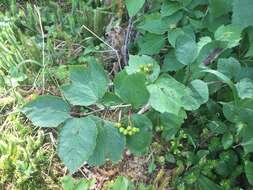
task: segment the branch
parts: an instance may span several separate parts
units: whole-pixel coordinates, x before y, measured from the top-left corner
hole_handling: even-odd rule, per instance
[[[106,107],[96,110],[90,112],[84,113],[71,112],[70,115],[76,117],[83,117],[97,113],[105,111],[111,111],[123,108],[127,108],[132,106],[129,104],[125,104],[127,105],[120,105],[108,107]]]

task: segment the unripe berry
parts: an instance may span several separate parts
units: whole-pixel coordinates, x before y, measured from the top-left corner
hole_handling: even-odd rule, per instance
[[[125,129],[122,127],[121,126],[119,130],[121,133],[124,132]]]

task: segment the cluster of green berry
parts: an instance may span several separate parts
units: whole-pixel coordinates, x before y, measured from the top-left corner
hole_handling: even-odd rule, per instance
[[[186,138],[187,140],[187,134],[183,131],[181,130],[179,133],[178,137],[174,140],[171,140],[170,145],[171,145],[170,149],[173,154],[176,155],[180,154],[182,149],[183,149],[183,145],[181,141],[185,140]]]
[[[125,135],[127,135],[131,136],[139,132],[140,130],[141,129],[128,125],[130,126],[125,127],[122,123],[117,123],[116,122],[115,127],[119,129],[119,132]]]
[[[139,66],[139,72],[141,72],[147,74],[151,74],[153,70],[153,64],[149,63],[151,64],[143,64]]]

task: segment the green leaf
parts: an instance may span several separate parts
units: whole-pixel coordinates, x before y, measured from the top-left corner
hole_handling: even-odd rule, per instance
[[[198,109],[201,105],[207,102],[209,98],[209,92],[207,84],[203,81],[197,79],[197,80],[192,81],[189,87],[188,89],[187,87],[186,93],[182,98],[183,105],[186,110],[194,110]]]
[[[241,137],[242,135],[242,140],[241,144],[243,147],[244,151],[247,156],[248,153],[252,153],[253,151],[253,139],[252,135],[253,131],[253,127],[248,125],[242,124],[242,132]]]
[[[139,24],[138,25],[138,29],[150,32],[151,33],[159,34],[163,34],[171,27],[175,27],[182,17],[182,13],[180,12],[178,12],[168,17],[164,18],[161,17],[161,14],[156,12],[148,15],[145,15],[143,21]]]
[[[223,135],[222,140],[222,144],[225,150],[232,146],[233,142],[233,135],[229,132],[227,132]]]
[[[178,11],[182,8],[180,4],[181,3],[176,2],[172,1],[174,2],[169,1],[165,1],[165,3],[164,1],[161,7],[161,13],[162,17],[170,16],[177,12]]]
[[[97,130],[95,122],[92,119],[88,118],[72,118],[67,121],[60,132],[59,138],[58,149],[58,154],[60,158],[67,167],[71,173],[73,173],[87,161],[92,154],[96,146]]]
[[[75,186],[74,179],[70,176],[65,176],[61,179],[61,183],[64,190],[73,190]]]
[[[92,156],[89,159],[88,163],[93,166],[98,166],[104,164],[106,161],[108,159],[114,163],[115,163],[121,159],[125,146],[125,137],[119,133],[118,129],[114,127],[114,124],[110,122],[104,121],[96,117],[92,117],[93,121],[95,121],[97,126],[98,132],[96,143],[96,147],[94,151]]]
[[[152,123],[146,116],[142,115],[135,114],[130,117],[130,119],[131,123],[128,122],[128,126],[130,123],[132,126],[140,129],[140,131],[133,135],[127,137],[127,146],[131,152],[137,155],[139,155],[143,154],[147,152],[150,144],[151,144],[152,140]]]
[[[221,190],[221,187],[219,186],[208,178],[206,176],[202,175],[201,175],[198,180],[199,185],[199,189],[202,190]]]
[[[185,34],[186,33],[182,30],[184,29],[178,28],[171,28],[173,29],[169,29],[168,32],[168,40],[170,44],[174,47],[176,46],[176,41],[178,37]]]
[[[185,68],[185,65],[181,63],[176,59],[175,53],[172,49],[172,51],[169,51],[167,55],[165,55],[165,58],[163,63],[162,70],[163,72],[172,71],[177,71],[183,68],[184,66]]]
[[[112,187],[109,188],[109,190],[133,190],[134,188],[134,187],[133,183],[123,176],[119,176],[119,178],[118,176]]]
[[[145,85],[145,77],[143,74],[139,73],[134,74],[130,75],[127,75],[125,71],[121,71],[123,72],[118,73],[114,81],[115,87],[115,91],[123,101],[130,104],[136,108],[138,108],[145,104],[148,101],[149,97],[149,93]]]
[[[177,115],[182,107],[182,103],[181,99],[182,97],[185,93],[185,86],[177,81],[172,77],[169,75],[163,75],[153,84],[148,86],[148,89],[150,93],[149,105],[150,103],[151,107],[158,111],[162,113],[166,113],[165,112]]]
[[[227,14],[232,11],[232,3],[231,1],[233,0],[209,0],[209,5],[210,11],[213,17],[214,16],[216,18],[221,16]]]
[[[159,53],[162,48],[164,47],[165,43],[165,39],[163,35],[152,34],[150,33],[146,33],[146,34],[138,39],[138,42],[137,42],[140,49],[139,53],[141,54],[152,55]]]
[[[162,114],[161,117],[161,124],[164,128],[162,132],[162,137],[166,140],[168,141],[173,139],[177,133],[181,126],[184,122],[184,121],[187,117],[186,112],[184,110],[180,110],[178,115],[171,114],[167,113]]]
[[[252,185],[253,185],[253,162],[247,161],[245,161],[245,173],[249,183]]]
[[[223,41],[227,43],[227,47],[230,48],[232,48],[239,45],[241,43],[239,43],[241,39],[241,29],[239,27],[231,25],[225,25],[227,26],[222,25],[216,30],[215,35],[215,39],[219,41]]]
[[[231,79],[232,78],[237,78],[237,77],[239,74],[241,69],[241,65],[240,65],[239,61],[232,57],[228,58],[225,58],[227,59],[223,58],[218,60],[217,69],[217,70],[225,75],[229,78]]]
[[[68,104],[61,99],[60,97],[48,95],[43,95],[45,96],[40,96],[34,100],[26,104],[20,111],[26,115],[28,119],[30,119],[35,126],[44,127],[56,127],[58,126],[69,118],[70,118],[69,111],[70,113],[70,108]]]
[[[245,78],[241,80],[236,84],[236,87],[238,94],[241,99],[249,98],[253,98],[253,80],[252,80],[248,78]]]
[[[234,0],[233,7],[232,24],[240,26],[242,29],[253,25],[253,18],[252,20],[253,14],[253,1],[251,0]]]
[[[143,66],[148,66],[146,65],[151,64],[152,66],[152,72],[150,74],[146,74],[146,78],[151,82],[155,81],[158,77],[160,73],[160,69],[159,65],[152,57],[144,55],[130,55],[129,58],[129,66],[126,67],[126,70],[129,75],[134,74],[140,72],[140,67]]]
[[[178,60],[179,61],[183,64],[186,65],[190,64],[194,62],[198,54],[198,48],[196,43],[190,36],[186,35],[182,35],[178,37],[176,41],[176,47],[175,54]]]
[[[132,17],[136,15],[138,11],[142,8],[145,2],[145,0],[137,0],[139,1],[131,0],[125,0],[125,2],[128,12],[129,16]]]
[[[70,103],[74,105],[87,106],[91,105],[95,103],[104,96],[105,92],[107,91],[108,85],[108,78],[102,66],[93,61],[91,62],[90,62],[86,68],[83,66],[71,66],[70,69],[70,76],[71,84],[65,85],[62,86],[62,90],[65,97]]]

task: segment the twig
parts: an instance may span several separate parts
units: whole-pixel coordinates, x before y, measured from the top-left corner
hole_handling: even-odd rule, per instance
[[[81,113],[73,112],[69,113],[73,116],[82,117],[90,115],[101,112],[106,111],[104,110],[110,111],[122,108],[132,107],[131,106],[130,104],[125,104],[127,105],[118,105],[116,106],[106,107],[96,110],[86,113]]]
[[[148,102],[147,104],[138,111],[138,114],[143,114],[149,110],[151,106],[150,105]]]
[[[132,17],[130,17],[129,22],[127,29],[127,31],[125,37],[123,49],[123,55],[124,65],[127,65],[128,63],[128,51],[129,37],[131,36],[132,24],[133,26],[132,21]]]
[[[98,39],[107,46],[113,50],[113,52],[115,52],[117,59],[119,68],[120,68],[121,71],[122,69],[120,61],[120,57],[118,51],[110,45],[95,33],[87,27],[84,25],[83,24],[81,28],[83,28],[90,32],[90,33]]]
[[[204,65],[207,66],[213,62],[224,50],[223,48],[215,48],[208,56],[203,62]]]
[[[45,84],[45,43],[44,41],[45,37],[43,29],[41,17],[40,12],[38,8],[38,7],[35,6],[35,9],[38,15],[39,19],[39,23],[42,37],[42,66],[43,64],[42,73],[42,94],[44,94]]]

